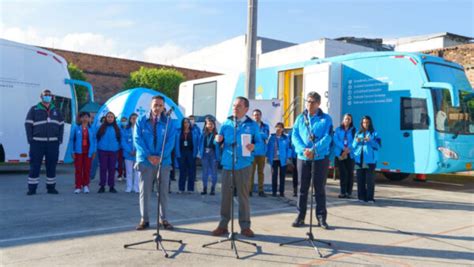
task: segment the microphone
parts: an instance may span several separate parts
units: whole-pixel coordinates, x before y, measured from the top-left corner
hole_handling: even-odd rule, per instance
[[[174,109],[174,108],[172,105],[168,111],[167,111],[165,115],[168,116],[170,116],[172,113]]]

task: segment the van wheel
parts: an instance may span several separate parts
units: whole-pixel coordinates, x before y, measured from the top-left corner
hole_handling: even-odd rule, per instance
[[[385,172],[383,173],[386,178],[392,181],[400,181],[408,177],[409,177],[410,174],[408,173],[395,173]]]

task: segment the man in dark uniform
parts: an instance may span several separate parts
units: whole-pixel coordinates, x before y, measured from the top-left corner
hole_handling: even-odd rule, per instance
[[[56,167],[59,155],[59,146],[63,140],[64,124],[63,117],[56,108],[53,102],[53,96],[50,90],[46,89],[41,94],[41,102],[30,108],[25,121],[25,125],[27,140],[30,146],[29,154],[30,160],[30,168],[28,182],[28,190],[27,195],[32,195],[36,194],[36,190],[39,183],[39,175],[43,158],[45,158],[46,172],[46,185],[48,194],[59,194],[55,188],[56,182]]]

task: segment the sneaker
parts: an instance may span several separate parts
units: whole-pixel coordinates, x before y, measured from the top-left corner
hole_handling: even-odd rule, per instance
[[[84,186],[83,189],[83,193],[89,193],[90,191],[88,186]]]
[[[246,237],[254,237],[255,235],[253,231],[249,228],[245,229],[244,228],[241,232],[242,235]]]
[[[102,185],[98,191],[98,193],[104,193],[105,191],[105,187],[103,186]]]
[[[78,188],[74,190],[74,194],[79,194],[81,191],[82,190]]]
[[[117,192],[114,187],[110,187],[109,192],[112,193],[117,193]]]

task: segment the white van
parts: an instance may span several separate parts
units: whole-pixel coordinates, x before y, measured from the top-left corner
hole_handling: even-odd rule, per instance
[[[71,162],[70,154],[66,153],[71,126],[75,119],[77,112],[77,100],[74,88],[75,81],[70,79],[66,60],[60,56],[47,50],[3,39],[0,39],[0,163],[14,163],[27,162],[29,158],[28,154],[29,150],[24,123],[27,113],[31,107],[39,102],[42,90],[50,89],[55,97],[54,103],[64,117],[65,122],[63,142],[60,147],[59,162]],[[92,102],[93,100],[92,87],[88,83],[80,82],[88,87]]]

